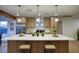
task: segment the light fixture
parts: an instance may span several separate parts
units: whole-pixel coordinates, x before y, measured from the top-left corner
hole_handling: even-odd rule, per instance
[[[58,7],[57,9],[58,5],[55,5],[56,11],[54,15],[55,17],[55,22],[58,22],[59,21],[58,14]]]
[[[36,20],[39,24],[41,20],[40,19],[39,7],[39,5],[37,5],[37,15]]]
[[[55,18],[55,22],[58,22],[59,20],[59,18]]]
[[[39,5],[37,5],[37,16],[40,17],[41,13],[40,15],[39,9]]]
[[[40,14],[39,12],[38,16],[42,15]]]
[[[40,18],[37,18],[36,21],[40,23]]]
[[[54,15],[54,16],[58,16],[58,5],[55,5],[56,10],[55,8],[56,11]]]
[[[21,23],[19,22],[21,22],[21,18],[17,18],[17,22]]]
[[[18,12],[17,17],[18,15],[17,22],[21,23],[20,22],[22,21],[20,17],[20,9],[21,5],[18,5]]]

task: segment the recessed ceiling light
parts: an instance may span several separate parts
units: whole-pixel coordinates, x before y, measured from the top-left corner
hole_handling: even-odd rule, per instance
[[[38,16],[42,15],[40,14],[39,12]]]

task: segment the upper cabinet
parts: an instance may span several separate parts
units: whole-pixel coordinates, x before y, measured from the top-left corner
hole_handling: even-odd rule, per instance
[[[35,27],[36,21],[35,17],[27,17],[27,23],[26,24],[28,25],[25,25],[29,28],[35,28],[36,26]]]
[[[44,27],[46,28],[50,28],[50,17],[44,17]]]
[[[36,28],[36,18],[34,17],[27,17],[26,20],[26,26],[29,28]],[[50,24],[51,20],[50,22],[50,17],[45,17],[41,19],[40,17],[41,22],[43,19],[44,28],[50,28]]]

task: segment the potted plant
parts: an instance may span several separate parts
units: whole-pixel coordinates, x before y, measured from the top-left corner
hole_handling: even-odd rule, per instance
[[[78,28],[76,33],[77,37],[77,40],[79,40],[79,30]]]

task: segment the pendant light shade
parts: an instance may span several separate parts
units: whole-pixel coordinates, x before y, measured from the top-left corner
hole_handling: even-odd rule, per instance
[[[20,23],[21,23],[21,18],[17,18],[17,22]]]
[[[59,20],[59,18],[55,18],[55,22],[58,22]]]

